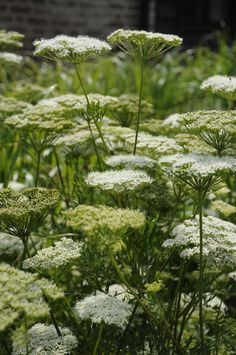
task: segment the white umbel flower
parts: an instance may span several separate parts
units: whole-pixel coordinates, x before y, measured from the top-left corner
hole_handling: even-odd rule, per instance
[[[52,325],[48,326],[39,322],[29,329],[27,336],[28,344],[28,353],[25,347],[13,342],[13,350],[12,355],[67,355],[71,354],[74,349],[78,346],[78,342],[75,336],[71,332],[68,328],[60,328],[62,336],[58,336],[54,326]]]
[[[14,65],[21,64],[23,61],[23,57],[21,55],[17,55],[13,53],[4,52],[0,52],[0,63],[7,64],[16,64]]]
[[[129,303],[114,296],[100,292],[98,292],[94,295],[91,295],[82,300],[77,302],[75,306],[75,310],[78,316],[78,318],[82,319],[89,320],[93,323],[99,323],[103,322],[108,325],[114,325],[120,328],[124,328],[125,327],[132,312],[132,307]]]
[[[120,167],[125,168],[145,168],[145,167],[149,168],[153,168],[157,163],[155,160],[145,156],[135,155],[129,154],[131,155],[115,155],[110,157],[106,160],[106,164],[114,168]]]
[[[67,266],[67,265],[72,263],[80,257],[82,248],[82,243],[78,242],[74,242],[71,238],[62,238],[59,242],[55,242],[55,246],[48,247],[38,251],[36,255],[28,259],[23,262],[23,269],[42,270],[47,270],[56,269]]]
[[[180,115],[179,113],[176,113],[172,114],[167,117],[163,120],[163,125],[166,126],[170,126],[174,128],[176,128],[180,126],[179,119],[180,121]]]
[[[218,175],[225,172],[232,171],[236,171],[236,159],[232,158],[224,157],[223,158],[200,154],[193,154],[178,154],[172,155],[165,157],[160,158],[159,162],[163,169],[172,174],[179,177],[185,177],[206,178],[212,176]]]
[[[171,34],[156,33],[144,31],[119,29],[111,33],[107,38],[108,42],[112,44],[112,45],[116,45],[122,50],[133,56],[138,56],[143,58],[147,60],[156,57],[160,53],[172,47],[181,45],[183,40],[179,36]]]
[[[64,35],[59,35],[55,37],[50,39],[44,39],[33,41],[36,48],[34,52],[35,55],[43,56],[50,59],[56,60],[60,60],[77,64],[89,59],[97,55],[106,53],[111,50],[110,45],[106,42],[92,37],[86,36],[82,36],[72,37]]]
[[[144,171],[140,170],[136,170],[122,169],[124,170],[112,171],[112,170],[101,172],[93,172],[89,173],[85,181],[90,186],[96,188],[100,188],[101,190],[113,192],[117,193],[121,193],[135,190],[143,187],[152,183],[153,179]]]
[[[225,76],[221,75],[217,75],[210,77],[202,83],[201,88],[202,90],[209,91],[220,96],[225,98],[229,100],[235,100],[236,98],[236,77]]]
[[[212,216],[203,217],[203,254],[207,262],[212,264],[234,266],[236,265],[236,226],[231,223]],[[190,258],[194,256],[199,256],[199,220],[198,216],[194,219],[186,220],[181,224],[175,227],[172,232],[173,239],[168,239],[163,243],[163,247],[175,247],[181,250],[180,256],[184,258]]]

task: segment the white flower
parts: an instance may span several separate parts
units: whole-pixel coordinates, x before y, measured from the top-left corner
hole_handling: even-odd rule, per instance
[[[13,343],[13,350],[12,355],[67,355],[71,354],[72,350],[78,346],[78,342],[75,336],[71,332],[68,328],[64,328],[60,327],[60,331],[63,336],[58,336],[55,327],[52,325],[48,326],[39,322],[29,329],[27,336],[28,346],[28,353],[25,346],[21,344]]]
[[[71,37],[64,35],[59,35],[55,37],[50,39],[43,39],[34,41],[35,48],[34,54],[37,55],[46,57],[50,59],[59,60],[57,59],[67,62],[76,63],[80,63],[93,57],[97,55],[105,53],[111,50],[110,45],[104,41],[91,37],[87,36],[83,36]]]
[[[124,170],[112,171],[112,170],[101,172],[93,172],[89,173],[85,181],[89,186],[99,188],[106,191],[112,191],[116,193],[121,193],[135,190],[144,186],[152,183],[153,179],[144,171],[138,170],[134,170],[122,169]]]
[[[202,82],[201,89],[208,91],[210,91],[213,93],[230,100],[235,100],[236,98],[236,77],[225,76],[221,75],[215,75]]]
[[[110,157],[106,160],[106,164],[112,167],[135,168],[143,168],[147,167],[152,168],[158,163],[155,160],[145,156],[135,155],[129,154],[131,155],[115,155]]]
[[[82,243],[78,242],[74,242],[74,241],[68,238],[62,238],[59,242],[55,242],[55,246],[48,247],[38,251],[36,255],[28,259],[23,262],[23,269],[44,270],[48,270],[60,268],[72,263],[80,257],[82,248]]]
[[[12,236],[12,235],[0,232],[0,255],[8,255],[6,256],[22,254],[24,249],[22,241],[18,238],[16,236]]]
[[[149,134],[141,132],[140,132],[138,137],[137,146],[137,151],[142,154],[150,156],[154,158],[155,158],[161,155],[165,155],[183,152],[183,148],[179,145],[177,143],[175,139],[166,137],[167,136],[156,136]],[[125,141],[125,143],[133,147],[135,139],[135,134],[131,133],[129,134],[124,134],[120,137]]]
[[[236,262],[236,226],[231,223],[212,216],[203,217],[203,254],[205,257],[207,262],[211,264],[223,265],[235,266]],[[194,256],[199,256],[199,222],[198,216],[194,219],[186,220],[181,224],[175,227],[172,232],[173,239],[168,239],[163,243],[163,247],[173,247],[180,248],[181,251],[180,256],[184,258],[190,258]]]
[[[145,215],[141,212],[137,210],[114,208],[102,205],[98,206],[80,205],[78,207],[65,211],[64,213],[66,220],[66,224],[76,230],[82,230],[85,234],[90,235],[94,235],[96,232],[105,230],[115,234],[122,231],[128,228],[138,229],[144,226],[146,220]]]
[[[212,176],[216,176],[222,173],[236,170],[236,159],[232,158],[225,157],[221,158],[208,155],[200,154],[193,154],[178,154],[172,155],[165,157],[160,158],[159,162],[163,169],[172,174],[179,177],[196,178],[206,178]]]
[[[180,115],[179,113],[175,113],[168,116],[168,117],[163,120],[163,125],[166,126],[170,126],[175,128],[180,126],[179,119],[180,119]]]
[[[0,62],[2,62],[8,64],[21,64],[23,60],[23,57],[21,55],[17,55],[13,53],[4,52],[0,52]]]
[[[116,45],[124,51],[130,54],[130,55],[143,57],[146,59],[150,59],[155,57],[161,52],[166,50],[174,46],[178,46],[182,44],[182,38],[175,35],[170,34],[156,33],[144,31],[118,29],[109,35],[107,39],[111,44]]]
[[[124,328],[128,322],[128,318],[131,316],[132,310],[132,305],[124,301],[117,298],[101,292],[96,292],[96,294],[88,296],[84,299],[82,301],[78,301],[75,306],[75,310],[79,318],[84,319],[89,319],[93,323],[99,323],[103,322],[109,325],[114,325],[120,328]]]

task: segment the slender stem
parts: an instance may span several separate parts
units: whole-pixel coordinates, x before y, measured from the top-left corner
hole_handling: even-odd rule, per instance
[[[159,326],[160,326],[160,322],[158,320],[149,309],[146,305],[136,293],[133,289],[129,284],[121,271],[114,257],[110,251],[110,260],[120,280],[127,288],[133,296],[134,296],[138,303],[143,309],[147,314],[151,320]],[[167,320],[165,316],[163,308],[159,302],[158,298],[156,301],[159,308],[162,314],[163,321],[163,325],[168,335],[171,339],[173,343],[174,346],[177,346],[176,342],[169,328]],[[180,349],[178,349],[176,353],[181,354],[182,353]]]
[[[135,138],[134,149],[133,153],[135,156],[136,152],[137,144],[139,129],[140,120],[141,112],[141,105],[142,97],[143,85],[144,63],[144,59],[142,59],[141,62],[141,70],[140,81],[139,96],[138,111],[136,125],[136,133]]]
[[[62,189],[64,195],[66,195],[65,192],[65,186],[64,181],[61,170],[60,165],[59,158],[55,147],[53,150],[56,162],[58,173]]]
[[[204,353],[204,339],[203,318],[203,266],[204,268],[203,259],[203,227],[202,206],[202,201],[203,193],[202,189],[199,189],[198,193],[199,203],[199,228],[200,246],[199,253],[200,251],[200,255],[199,276],[199,316],[200,336],[200,354],[203,355]]]
[[[100,169],[102,168],[102,165],[99,153],[98,152],[98,151],[95,140],[92,130],[91,125],[89,121],[87,121],[89,129],[92,139],[92,141],[94,148],[97,158]]]
[[[104,328],[104,323],[102,322],[100,326],[98,335],[94,349],[92,355],[96,355],[97,353],[98,348],[102,337],[102,333]]]
[[[38,185],[39,177],[40,159],[41,161],[41,151],[37,151],[37,163],[36,170],[35,183],[35,187],[39,186]]]
[[[78,69],[76,64],[74,64],[76,72],[77,75],[81,86],[82,90],[87,102],[88,107],[90,107],[90,102],[84,86],[83,83],[83,82]],[[94,116],[92,118],[100,137],[103,143],[105,149],[108,154],[109,154],[109,149],[108,149],[106,144],[101,130],[97,121]]]

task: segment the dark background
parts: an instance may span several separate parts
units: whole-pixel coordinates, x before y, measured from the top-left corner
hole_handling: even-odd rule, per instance
[[[118,28],[141,29],[177,34],[183,37],[185,46],[192,46],[197,44],[203,40],[207,40],[215,31],[222,30],[228,34],[229,38],[233,38],[236,28],[236,0],[0,0],[0,27],[9,30],[17,30],[26,35],[25,46],[31,48],[31,43],[34,39],[43,37],[48,38],[61,33],[71,35],[86,34],[103,38],[112,31]]]

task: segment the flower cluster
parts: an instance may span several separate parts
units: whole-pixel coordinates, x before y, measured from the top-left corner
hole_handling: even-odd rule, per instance
[[[26,349],[26,344],[19,344],[16,342],[13,343],[13,350],[12,355],[34,355],[38,354],[43,355],[67,355],[71,354],[74,349],[78,347],[78,342],[75,336],[71,332],[68,328],[60,327],[61,336],[58,336],[54,326],[52,325],[47,326],[46,324],[38,323],[29,329],[27,336],[27,340],[28,344]]]
[[[211,264],[215,264],[219,267],[220,265],[224,266],[227,265],[231,267],[235,267],[236,261],[236,226],[231,223],[212,216],[203,217],[203,231],[204,235],[203,242],[203,254],[207,263]],[[199,256],[199,225],[198,216],[194,219],[186,220],[181,224],[175,227],[172,232],[172,239],[168,239],[163,243],[163,247],[175,247],[181,250],[180,256],[184,258],[190,258],[194,256]]]
[[[156,33],[143,31],[131,30],[118,29],[112,33],[107,37],[108,42],[113,45],[117,45],[122,50],[133,56],[140,57],[144,59],[150,59],[156,57],[160,53],[172,47],[178,46],[182,44],[182,38],[175,35],[169,34]]]
[[[153,157],[154,159],[162,155],[167,155],[171,154],[183,152],[183,148],[179,145],[177,143],[175,139],[173,138],[169,138],[165,136],[156,136],[149,134],[141,132],[139,133],[137,144],[137,151],[141,154],[142,154]],[[129,147],[129,145],[132,147],[134,143],[135,139],[135,134],[126,134],[122,135],[122,140],[123,138]]]
[[[1,232],[0,235],[0,255],[1,257],[6,256],[17,256],[22,254],[23,252],[23,245],[21,241],[17,238],[14,236],[4,233]]]
[[[96,207],[87,205],[81,205],[73,209],[70,209],[64,212],[66,219],[66,224],[76,230],[80,230],[88,235],[92,235],[97,232],[103,230],[108,231],[113,233],[120,232],[125,229],[130,228],[137,229],[142,227],[145,223],[145,215],[141,212],[136,210],[126,209],[117,209],[110,207],[101,205]]]
[[[8,97],[0,96],[0,121],[1,123],[8,117],[12,115],[24,112],[24,110],[31,108],[31,105],[28,103],[21,101],[16,100],[18,99]]]
[[[153,181],[151,177],[144,171],[140,170],[135,170],[124,169],[116,171],[111,170],[102,172],[93,172],[89,173],[85,181],[86,181],[87,185],[92,187],[101,189],[102,190],[111,192],[116,193],[124,193],[130,191],[134,191],[152,183]]]
[[[139,96],[124,94],[118,97],[117,96],[117,101],[112,103],[110,106],[111,115],[118,121],[121,126],[126,127],[130,127],[133,122],[138,112]],[[153,105],[145,100],[141,100],[141,109],[142,113],[146,118],[152,114],[153,112]]]
[[[183,114],[180,115],[179,122],[186,127],[189,132],[201,138],[204,142],[213,147],[220,153],[230,147],[232,143],[232,138],[235,138],[236,134],[235,126],[236,122],[236,111],[228,111],[205,110],[201,111],[196,111]]]
[[[1,290],[0,297],[0,309],[1,313],[0,326],[0,330],[3,330],[7,327],[12,324],[14,320],[24,313],[31,319],[35,319],[48,316],[49,312],[49,308],[43,297],[45,295],[54,300],[65,297],[62,291],[50,281],[45,279],[38,279],[38,275],[24,272],[4,263],[0,263],[0,286]]]
[[[43,39],[34,41],[35,50],[33,54],[55,60],[59,60],[76,64],[83,62],[95,56],[109,52],[111,48],[107,42],[87,36],[82,36],[72,37],[64,35],[59,35],[55,37],[50,39]]]
[[[7,49],[8,48],[18,48],[22,47],[22,41],[24,37],[24,35],[14,31],[10,31],[0,30],[0,49],[3,50]]]
[[[222,173],[231,171],[235,171],[236,167],[236,160],[233,158],[223,158],[200,154],[176,154],[165,157],[160,158],[159,162],[163,169],[173,175],[183,179],[187,178],[192,179],[196,179],[207,178],[221,175]]]
[[[155,160],[145,156],[134,155],[128,154],[130,155],[115,155],[110,157],[106,160],[106,164],[111,167],[115,168],[119,167],[120,168],[133,168],[131,169],[138,168],[142,168],[140,169],[147,168],[153,168],[158,163]]]
[[[78,242],[75,242],[71,239],[67,238],[63,238],[59,241],[55,242],[55,245],[38,251],[36,255],[28,259],[23,262],[23,269],[29,269],[39,271],[43,271],[62,268],[61,267],[65,267],[73,263],[80,257],[82,248],[82,243]]]
[[[77,302],[75,306],[75,310],[77,314],[79,319],[89,320],[93,323],[101,323],[103,322],[108,325],[115,325],[116,327],[123,328],[125,327],[132,312],[132,307],[129,303],[114,296],[100,292],[95,292],[97,294],[88,296],[84,299]]]
[[[0,63],[7,65],[12,64],[14,65],[21,64],[23,60],[23,57],[21,55],[17,55],[13,53],[4,52],[0,52]]]
[[[16,191],[9,189],[0,189],[0,228],[5,231],[9,232],[11,234],[19,236],[25,236],[39,225],[42,224],[45,218],[53,207],[54,208],[57,204],[59,199],[59,192],[53,189],[37,188],[31,188],[20,191]]]
[[[229,100],[235,100],[236,98],[236,77],[231,77],[220,75],[215,75],[205,80],[204,80],[201,86],[202,91],[203,90],[208,91]]]

